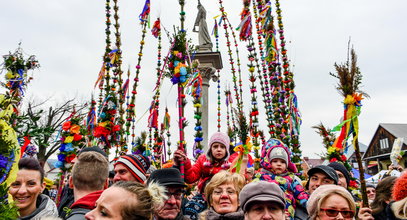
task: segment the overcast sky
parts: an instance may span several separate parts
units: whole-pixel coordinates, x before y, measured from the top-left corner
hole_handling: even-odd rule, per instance
[[[343,112],[342,98],[335,88],[337,81],[328,74],[335,71],[332,64],[346,62],[349,37],[357,53],[359,66],[364,77],[362,90],[368,93],[372,98],[363,100],[362,112],[360,116],[360,141],[365,144],[369,144],[379,123],[407,123],[407,77],[406,70],[407,32],[406,28],[407,14],[407,0],[380,1],[376,0],[291,0],[281,2],[288,52],[295,77],[296,89],[303,122],[300,139],[302,145],[303,155],[313,157],[324,150],[319,136],[311,127],[321,122],[331,128],[339,123]],[[96,0],[73,0],[69,1],[55,0],[17,0],[2,2],[2,12],[0,16],[0,55],[15,50],[20,40],[25,53],[36,55],[41,65],[40,70],[34,72],[34,80],[28,90],[27,99],[42,99],[52,96],[54,101],[63,100],[75,96],[81,99],[89,99],[92,93],[98,94],[93,87],[102,63],[102,56],[105,48],[104,35],[105,24],[104,1]],[[138,18],[145,2],[141,0],[119,0],[123,58],[123,70],[129,66],[134,75],[141,33],[141,28]],[[151,100],[143,97],[152,97],[152,90],[155,84],[157,40],[148,32],[141,67],[139,93],[136,104],[138,118],[144,114]],[[165,28],[172,32],[173,25],[180,25],[178,0],[151,0],[151,24],[159,15]],[[162,89],[162,108],[166,105],[171,109],[174,144],[176,136],[176,109],[175,92],[167,78]],[[186,27],[188,35],[197,45],[197,34],[192,32],[193,23],[197,12],[197,1],[186,0]],[[241,0],[224,0],[224,5],[233,26],[237,27],[242,6]],[[207,17],[209,30],[213,27],[213,17],[220,14],[217,0],[200,0],[209,13]],[[227,53],[223,47],[222,52],[224,67],[221,80],[223,86],[231,82]],[[210,113],[213,119],[216,115],[216,84],[210,86]],[[186,132],[191,135],[193,127],[192,108],[190,103],[186,109],[190,124]],[[240,42],[241,60],[245,61],[245,42]],[[168,39],[163,36],[163,55],[168,52]],[[146,127],[145,118],[137,125],[138,133]],[[210,134],[216,130],[216,121],[210,121]],[[242,67],[243,80],[248,78],[247,69]],[[249,100],[249,92],[246,88],[243,99]],[[194,139],[190,135],[187,141],[191,147]],[[220,35],[224,38],[224,31],[220,28]],[[250,106],[245,105],[247,114]],[[220,43],[225,44],[225,40],[221,38]]]

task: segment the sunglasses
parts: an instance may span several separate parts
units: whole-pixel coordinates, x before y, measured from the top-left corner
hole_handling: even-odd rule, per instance
[[[344,218],[353,218],[354,216],[354,211],[350,210],[341,210],[331,209],[327,209],[321,208],[320,210],[325,212],[326,215],[330,217],[336,217],[340,212],[341,214]]]

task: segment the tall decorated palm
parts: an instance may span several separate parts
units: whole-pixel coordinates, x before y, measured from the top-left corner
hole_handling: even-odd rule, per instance
[[[348,141],[352,136],[352,142],[355,149],[355,152],[359,168],[363,204],[364,208],[368,206],[368,203],[366,191],[366,185],[364,177],[364,171],[358,142],[359,126],[358,117],[360,113],[362,96],[368,97],[368,95],[359,89],[362,79],[362,75],[358,66],[357,65],[357,56],[353,48],[348,53],[348,58],[346,62],[342,64],[335,63],[334,66],[337,73],[330,73],[330,75],[338,79],[339,81],[336,88],[344,98],[344,108],[343,121],[332,130],[341,132],[331,147],[339,149],[341,152],[346,146]]]

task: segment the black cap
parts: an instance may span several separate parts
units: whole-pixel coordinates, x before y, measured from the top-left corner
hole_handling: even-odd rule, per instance
[[[153,182],[157,182],[161,185],[166,186],[184,187],[186,186],[183,180],[182,179],[181,174],[179,170],[175,168],[165,168],[161,169],[158,169],[152,172],[149,179],[147,183]]]
[[[351,177],[349,172],[346,168],[342,163],[335,162],[331,162],[333,163],[328,164],[328,166],[333,168],[333,169],[342,173],[346,179],[347,185],[349,188],[350,181],[350,177]]]
[[[335,185],[337,185],[338,181],[338,176],[335,170],[332,168],[328,166],[324,165],[319,165],[310,169],[307,174],[308,174],[309,179],[308,180],[305,188],[306,188],[308,191],[310,178],[313,174],[318,173],[322,173],[327,175],[330,179],[334,180]]]

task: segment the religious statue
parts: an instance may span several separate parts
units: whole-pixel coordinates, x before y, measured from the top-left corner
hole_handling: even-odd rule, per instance
[[[208,29],[206,21],[206,12],[205,8],[201,5],[200,1],[198,0],[198,4],[197,9],[198,7],[198,13],[195,22],[193,30],[193,32],[198,32],[199,44],[198,48],[201,50],[203,49],[212,51],[212,45],[213,47]],[[196,27],[198,27],[198,30],[196,30]]]

